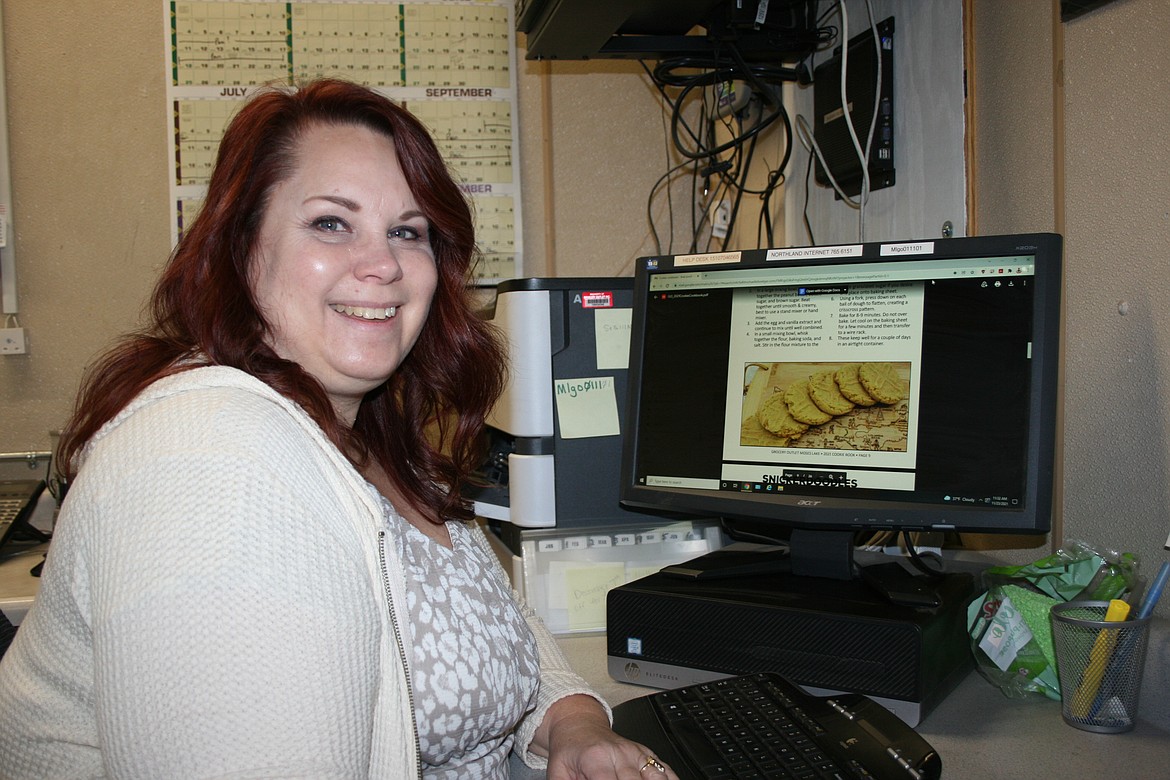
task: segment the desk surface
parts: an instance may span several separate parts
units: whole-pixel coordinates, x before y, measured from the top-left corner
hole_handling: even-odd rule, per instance
[[[1133,731],[1121,734],[1097,734],[1070,727],[1062,720],[1060,702],[1042,699],[1010,700],[977,672],[973,672],[923,720],[917,729],[941,755],[946,780],[1061,777],[1069,780],[1110,777],[1139,778],[1165,776],[1170,750],[1170,703],[1165,692],[1170,691],[1170,621],[1156,618],[1144,677],[1138,721]],[[608,702],[615,704],[653,691],[648,688],[615,681],[607,675],[605,635],[559,636],[559,643],[573,665]],[[513,762],[513,780],[533,780],[544,775]]]
[[[1137,724],[1132,732],[1114,735],[1085,732],[1063,723],[1059,702],[1044,699],[1010,700],[976,672],[972,672],[917,728],[942,756],[946,780],[1013,778],[1039,778],[1057,776],[1070,780],[1107,777],[1144,778],[1165,775],[1170,753],[1170,646],[1170,621],[1156,617],[1151,633]],[[607,673],[605,636],[601,634],[560,636],[558,642],[575,668],[612,705],[649,693],[652,689],[615,681]],[[38,581],[29,575],[29,569],[40,560],[43,550],[34,550],[0,561],[0,607],[8,614],[13,608],[22,611],[34,598]],[[534,780],[544,776],[512,761],[514,780]]]

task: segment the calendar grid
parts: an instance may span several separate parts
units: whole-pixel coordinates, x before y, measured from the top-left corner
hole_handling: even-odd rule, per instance
[[[482,259],[473,281],[486,285],[520,275],[522,258],[516,108],[513,4],[508,0],[419,0],[397,3],[368,0],[322,0],[287,4],[265,0],[166,0],[164,6],[168,49],[168,123],[173,145],[172,204],[172,237],[175,241],[199,209],[225,125],[250,93],[268,84],[294,84],[318,77],[340,77],[369,86],[408,107],[429,129],[473,207]]]

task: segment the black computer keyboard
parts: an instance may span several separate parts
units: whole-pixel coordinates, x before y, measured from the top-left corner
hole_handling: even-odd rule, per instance
[[[909,779],[924,780],[941,776],[941,760],[925,739],[888,710],[865,696],[850,693],[824,697],[812,696],[776,674],[758,672],[651,694],[619,704],[614,710],[614,731],[649,747],[684,780],[751,780],[755,778]]]

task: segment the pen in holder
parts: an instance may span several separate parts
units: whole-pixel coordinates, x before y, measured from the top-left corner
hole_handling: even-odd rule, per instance
[[[1125,620],[1129,605],[1118,601],[1081,601],[1054,605],[1051,610],[1054,645],[1061,690],[1063,719],[1070,725],[1084,730],[1106,733],[1117,733],[1132,729],[1136,718],[1148,638],[1150,617]]]

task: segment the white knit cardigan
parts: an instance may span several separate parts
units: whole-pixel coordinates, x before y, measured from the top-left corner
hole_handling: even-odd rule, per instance
[[[0,666],[0,778],[410,778],[420,773],[411,695],[402,568],[385,533],[381,510],[363,479],[301,408],[243,371],[205,366],[156,382],[95,436],[60,513],[37,599]],[[539,704],[519,726],[515,749],[533,767],[544,763],[527,750],[540,721],[554,700],[575,693],[596,694],[571,670],[547,629],[525,605],[541,654]]]

